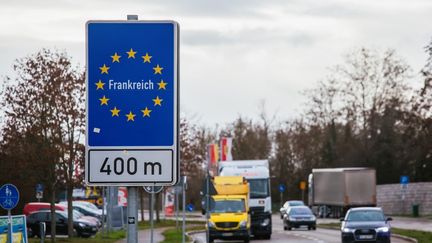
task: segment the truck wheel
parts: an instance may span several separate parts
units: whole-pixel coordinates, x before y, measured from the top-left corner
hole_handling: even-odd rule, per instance
[[[249,243],[250,241],[250,239],[248,235],[246,238],[245,236],[244,243]]]
[[[209,237],[209,242],[212,243],[214,242],[214,239],[211,237]]]
[[[265,234],[263,238],[267,240],[271,239],[271,234],[266,234],[266,236]]]

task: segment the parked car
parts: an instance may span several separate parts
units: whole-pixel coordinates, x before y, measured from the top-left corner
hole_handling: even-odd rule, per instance
[[[362,207],[360,208],[353,208],[348,211],[344,219],[341,219],[342,222],[341,227],[341,235],[342,243],[349,243],[358,242],[371,241],[379,243],[391,243],[391,227],[389,223],[392,219],[385,216],[381,208],[373,207]]]
[[[288,200],[290,201],[286,201],[282,207],[280,209],[280,217],[282,220],[285,213],[286,213],[289,207],[296,206],[303,206],[305,205],[303,201],[295,200]]]
[[[89,216],[94,217],[100,220],[102,220],[102,214],[101,210],[97,209],[98,210],[91,209],[78,203],[73,202],[73,209],[76,210],[81,213],[85,215],[85,216]]]
[[[50,203],[42,202],[30,202],[32,203],[27,203],[24,207],[23,211],[26,216],[34,212],[40,211],[43,210],[50,210]],[[101,227],[101,220],[97,217],[95,217],[83,214],[79,211],[74,209],[73,212],[75,214],[79,213],[78,214],[77,216],[81,218],[88,221],[93,222],[99,227]],[[55,210],[58,211],[62,211],[66,213],[67,215],[67,206],[63,204],[55,204]]]
[[[305,206],[292,206],[294,207],[289,207],[288,210],[284,216],[283,220],[284,230],[290,230],[293,228],[298,228],[302,226],[306,226],[309,230],[315,230],[316,228],[316,218],[309,207]]]
[[[87,201],[82,201],[76,200],[72,202],[74,206],[75,205],[80,205],[82,206],[90,209],[93,210],[100,212],[101,215],[102,213],[102,209],[98,208],[95,204],[92,203]],[[60,202],[60,204],[65,205],[67,208],[67,201],[64,201]]]
[[[24,205],[23,211],[24,215],[28,216],[30,213],[42,210],[49,210],[50,208],[50,203],[44,202],[31,202]],[[55,210],[65,211],[66,209],[65,205],[55,204]]]
[[[31,213],[27,217],[27,226],[29,233],[29,237],[40,236],[40,223],[43,222],[46,224],[46,233],[47,235],[51,234],[51,212],[48,210],[42,210]],[[74,215],[73,222],[73,228],[78,236],[87,238],[95,234],[98,229],[97,225],[81,218],[79,218]],[[55,210],[56,222],[56,234],[61,235],[67,235],[68,227],[68,217],[67,212]]]

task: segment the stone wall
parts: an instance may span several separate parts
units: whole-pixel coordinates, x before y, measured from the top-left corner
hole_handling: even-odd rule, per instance
[[[426,182],[422,183],[409,183],[406,188],[402,188],[401,184],[397,184],[377,185],[377,206],[381,207],[386,214],[393,215],[412,215],[412,207],[415,203],[419,205],[419,215],[432,215],[432,182]]]

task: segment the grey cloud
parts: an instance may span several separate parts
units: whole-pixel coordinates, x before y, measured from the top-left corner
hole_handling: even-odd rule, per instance
[[[253,29],[247,29],[233,33],[223,33],[219,31],[211,30],[205,30],[197,31],[185,30],[182,34],[182,43],[186,45],[196,46],[225,45],[234,45],[257,44],[267,43],[265,45],[270,45],[273,43],[281,43],[288,44],[292,46],[306,46],[311,45],[315,42],[316,38],[311,34],[303,32],[295,32],[288,30],[282,34],[280,30],[271,30],[260,28],[255,28]]]

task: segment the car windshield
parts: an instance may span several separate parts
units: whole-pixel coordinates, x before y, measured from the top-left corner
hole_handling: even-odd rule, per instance
[[[383,221],[385,220],[384,215],[382,211],[374,210],[362,210],[360,211],[351,211],[347,216],[347,221]]]
[[[304,203],[301,201],[291,201],[287,204],[289,204],[289,206],[304,206]]]
[[[250,190],[250,198],[265,198],[269,196],[269,186],[268,179],[248,179]]]
[[[83,216],[85,216],[83,214],[76,210],[73,210],[73,219],[76,220],[82,217]]]
[[[87,208],[95,210],[99,210],[98,209],[93,203],[87,202],[79,202],[81,201],[77,202],[77,204],[79,204]]]
[[[289,213],[291,215],[312,215],[312,213],[310,209],[309,208],[305,208],[301,207],[302,208],[291,208],[291,209]]]
[[[231,212],[237,213],[244,212],[245,210],[245,203],[243,199],[229,199],[225,200],[212,200],[210,204],[210,211],[214,213],[233,213]]]

